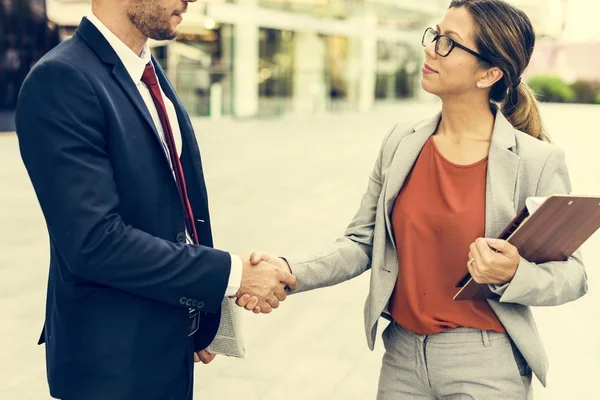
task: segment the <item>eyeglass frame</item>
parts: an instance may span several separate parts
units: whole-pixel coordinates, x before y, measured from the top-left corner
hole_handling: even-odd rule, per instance
[[[459,48],[467,52],[488,63],[489,64],[493,64],[490,60],[478,53],[458,43],[453,39],[447,35],[441,34],[434,29],[435,28],[427,27],[423,35],[421,43],[423,47],[427,47],[431,43],[435,42],[435,53],[442,57],[447,57],[451,53],[454,48]],[[441,54],[438,50],[438,45],[440,37],[443,37],[450,41],[450,47],[448,51],[445,55]],[[434,37],[430,43],[425,44],[425,37],[430,30],[434,33]]]

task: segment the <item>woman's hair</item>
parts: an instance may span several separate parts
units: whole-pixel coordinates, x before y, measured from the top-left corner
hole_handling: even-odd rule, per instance
[[[534,93],[526,83],[521,81],[521,76],[528,65],[532,55],[535,43],[535,33],[530,20],[525,13],[502,0],[453,0],[449,8],[457,8],[464,7],[471,13],[476,25],[474,36],[475,43],[481,55],[490,61],[491,65],[481,60],[479,61],[484,68],[493,66],[497,67],[503,71],[503,78],[493,85],[490,94],[490,100],[497,105],[505,116],[514,127],[540,140],[548,141],[540,116],[538,104]]]

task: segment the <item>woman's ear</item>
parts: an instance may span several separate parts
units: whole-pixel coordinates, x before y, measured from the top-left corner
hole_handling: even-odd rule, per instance
[[[503,71],[497,67],[492,67],[485,70],[477,82],[477,88],[488,88],[493,86],[498,81],[503,78]]]

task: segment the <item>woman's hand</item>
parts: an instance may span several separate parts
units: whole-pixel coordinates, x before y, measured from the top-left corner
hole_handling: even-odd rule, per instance
[[[468,269],[475,282],[482,284],[495,284],[500,285],[511,281],[516,273],[521,258],[516,247],[504,240],[496,239],[492,239],[478,238],[475,242],[470,245],[469,260],[467,264]]]

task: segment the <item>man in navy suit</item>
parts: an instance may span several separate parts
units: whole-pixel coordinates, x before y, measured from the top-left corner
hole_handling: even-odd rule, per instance
[[[172,40],[190,0],[92,0],[93,15],[83,19],[74,36],[51,51],[33,68],[22,87],[15,116],[21,153],[46,220],[50,241],[50,266],[45,322],[40,343],[46,343],[47,372],[51,396],[65,400],[187,400],[192,398],[193,361],[210,362],[214,356],[204,350],[216,335],[223,297],[236,295],[240,302],[268,313],[286,298],[285,286],[296,287],[293,275],[266,262],[255,266],[235,255],[213,248],[208,203],[199,150],[189,117],[160,66],[150,56],[147,39]]]

